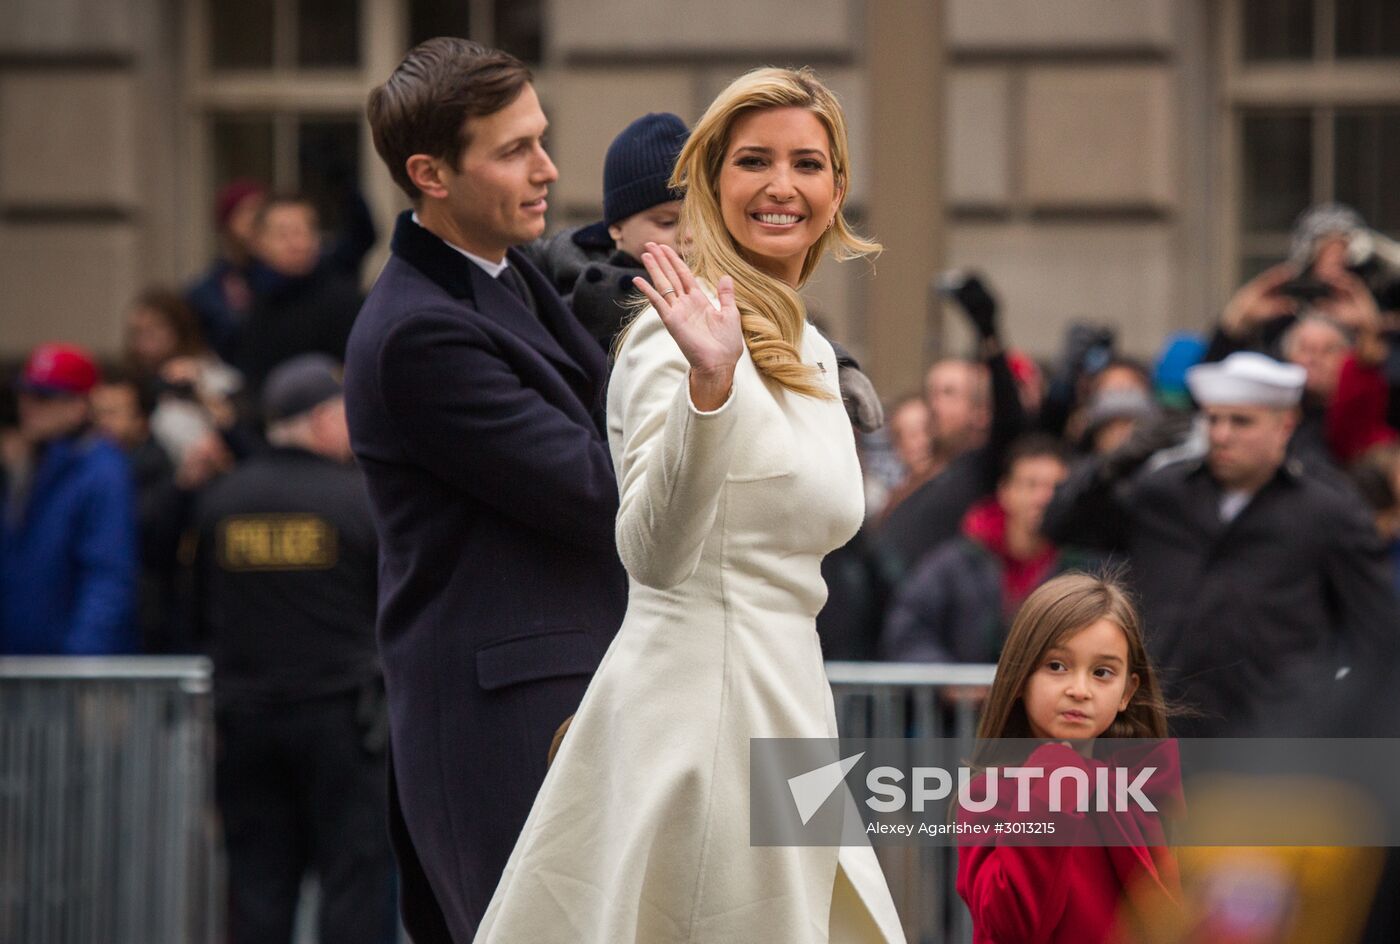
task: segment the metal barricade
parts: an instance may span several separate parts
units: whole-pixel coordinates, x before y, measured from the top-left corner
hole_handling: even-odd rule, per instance
[[[216,906],[211,894],[215,829],[213,813],[213,725],[210,666],[206,659],[170,657],[0,657],[0,941],[36,944],[179,944],[212,941]]]
[[[825,666],[833,690],[839,733],[846,738],[956,738],[972,748],[981,702],[965,696],[969,689],[984,689],[992,683],[994,665],[936,665],[866,662],[830,662]],[[941,942],[967,944],[972,940],[970,916],[955,891],[956,849],[943,847],[907,846],[876,849],[910,944]]]

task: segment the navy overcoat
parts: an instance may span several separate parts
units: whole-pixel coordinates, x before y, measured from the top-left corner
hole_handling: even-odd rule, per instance
[[[616,483],[602,421],[606,358],[538,271],[515,249],[507,257],[535,295],[538,318],[501,282],[404,214],[398,219],[390,258],[360,312],[347,347],[346,402],[354,452],[368,482],[380,543],[379,639],[390,705],[391,755],[390,828],[401,867],[404,923],[417,944],[469,944],[545,773],[547,748],[557,727],[575,708],[626,610],[626,578],[615,549]]]

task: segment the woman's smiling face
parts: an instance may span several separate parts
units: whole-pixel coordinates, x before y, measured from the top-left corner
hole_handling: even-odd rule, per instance
[[[720,207],[724,222],[746,259],[762,271],[795,286],[808,250],[820,239],[838,211],[841,195],[834,173],[829,134],[815,113],[800,107],[776,107],[747,112],[734,121],[718,183]]]

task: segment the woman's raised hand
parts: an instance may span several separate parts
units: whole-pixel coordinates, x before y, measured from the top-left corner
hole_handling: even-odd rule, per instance
[[[716,409],[726,401],[732,383],[734,367],[742,353],[744,345],[739,312],[735,304],[733,281],[727,276],[721,277],[716,288],[719,306],[715,306],[702,291],[693,275],[674,249],[648,242],[642,261],[652,281],[635,277],[634,283],[653,305],[691,367],[690,380],[691,398],[697,408],[706,411]]]

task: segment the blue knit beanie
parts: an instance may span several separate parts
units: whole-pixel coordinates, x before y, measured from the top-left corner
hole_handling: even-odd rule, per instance
[[[677,159],[690,133],[682,119],[672,113],[650,113],[630,123],[613,141],[606,152],[604,168],[604,223],[610,225],[662,203],[679,198],[679,194],[666,187]]]

